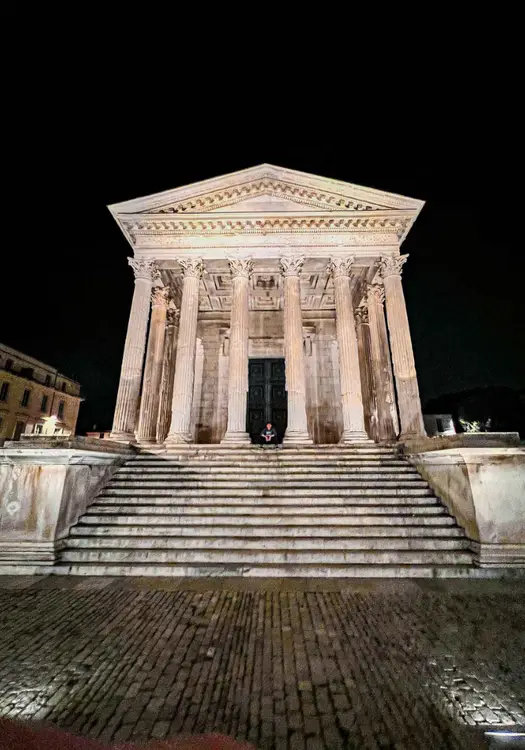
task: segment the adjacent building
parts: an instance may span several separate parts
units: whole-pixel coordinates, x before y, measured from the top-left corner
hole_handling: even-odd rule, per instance
[[[18,440],[23,435],[73,435],[75,432],[80,402],[80,384],[60,373],[57,369],[7,346],[0,344],[0,438]]]

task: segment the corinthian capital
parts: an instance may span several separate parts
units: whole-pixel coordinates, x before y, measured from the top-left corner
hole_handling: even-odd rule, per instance
[[[166,324],[169,326],[177,325],[179,318],[180,314],[180,310],[177,308],[173,299],[170,299],[168,304]]]
[[[246,258],[228,258],[229,265],[231,274],[233,278],[241,277],[249,279],[252,273],[253,269],[253,260]]]
[[[369,316],[367,304],[363,302],[354,310],[355,317],[357,324],[369,324]]]
[[[367,287],[367,300],[369,304],[374,303],[379,305],[383,305],[385,297],[385,293],[383,284],[369,284]]]
[[[390,276],[397,275],[401,275],[403,266],[408,258],[408,254],[402,255],[382,256],[378,264],[380,274],[383,279]]]
[[[151,298],[152,306],[158,306],[166,308],[168,307],[169,297],[169,288],[160,286],[153,289]]]
[[[128,258],[128,262],[134,272],[135,280],[144,280],[152,282],[155,271],[155,265],[153,260],[136,258]]]
[[[288,255],[281,258],[280,261],[281,272],[284,277],[299,276],[303,265],[306,259],[302,256],[296,256]]]
[[[201,258],[180,258],[176,260],[182,268],[182,273],[184,277],[195,277],[199,279],[201,278],[204,271],[204,265]]]
[[[331,258],[327,267],[328,273],[335,278],[342,277],[350,277],[351,268],[355,259],[354,255],[351,256]]]

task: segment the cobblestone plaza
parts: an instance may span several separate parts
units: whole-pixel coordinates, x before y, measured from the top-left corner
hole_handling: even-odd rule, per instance
[[[75,733],[109,742],[140,741],[215,730],[253,743],[257,748],[449,748],[482,747],[483,730],[515,731],[525,725],[525,581],[357,581],[200,579],[138,579],[54,577],[5,577],[0,580],[0,715],[21,719],[44,720]]]

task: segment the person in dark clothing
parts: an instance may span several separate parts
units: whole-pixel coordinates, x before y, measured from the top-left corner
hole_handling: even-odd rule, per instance
[[[275,445],[273,446],[278,447],[278,438],[276,430],[273,427],[271,423],[267,423],[266,427],[262,430],[261,435],[263,439],[263,445],[266,446]]]

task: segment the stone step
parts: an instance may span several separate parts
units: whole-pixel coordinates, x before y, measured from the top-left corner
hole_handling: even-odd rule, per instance
[[[342,515],[375,514],[398,515],[437,514],[446,514],[445,508],[440,504],[434,501],[427,504],[385,505],[380,503],[374,504],[335,504],[325,505],[275,504],[255,503],[210,505],[199,502],[188,505],[138,503],[134,504],[108,504],[96,502],[86,510],[86,515],[104,513],[117,514],[121,512],[138,514],[193,515],[207,514],[256,516],[261,515],[296,515],[300,513],[311,516],[338,513]]]
[[[370,479],[377,478],[404,478],[408,476],[420,477],[419,473],[412,466],[402,465],[394,467],[374,465],[363,467],[316,466],[310,465],[299,467],[295,466],[275,466],[267,467],[242,465],[238,467],[210,465],[205,466],[195,465],[190,466],[186,465],[154,466],[143,467],[127,466],[121,468],[116,471],[115,476],[132,478],[142,476],[175,477],[186,476],[191,477],[211,474],[235,477],[241,472],[245,475],[271,477],[279,480],[284,475],[330,476],[337,480],[346,476]]]
[[[446,525],[455,526],[455,519],[442,512],[427,512],[435,509],[424,509],[426,513],[400,513],[398,508],[396,513],[372,512],[366,508],[366,514],[353,512],[343,513],[338,509],[336,514],[333,509],[325,509],[324,513],[309,514],[304,512],[294,515],[280,512],[280,514],[259,512],[252,514],[218,513],[210,512],[203,513],[203,509],[194,509],[193,513],[182,512],[176,513],[166,513],[163,508],[153,514],[150,509],[143,513],[137,513],[134,509],[116,508],[113,513],[101,512],[88,512],[82,516],[82,523],[104,525],[108,523],[122,525],[180,525],[186,523],[186,517],[193,525],[214,526],[236,525],[247,527],[251,524],[258,526],[276,526],[276,518],[286,518],[287,525],[320,527],[326,525],[369,526],[384,525],[388,526],[411,525]]]
[[[390,453],[374,454],[370,453],[364,454],[334,454],[324,455],[314,454],[295,457],[286,454],[282,451],[267,451],[263,450],[246,455],[222,455],[218,454],[212,455],[208,454],[187,456],[168,456],[134,457],[126,459],[126,465],[142,465],[140,466],[167,464],[198,464],[202,463],[231,464],[239,464],[245,462],[261,465],[271,464],[294,465],[303,465],[307,462],[336,465],[340,462],[353,464],[357,464],[365,462],[384,463],[398,462],[403,461],[403,457],[398,454]]]
[[[246,536],[233,539],[227,536],[205,539],[201,536],[186,536],[182,538],[158,538],[126,536],[117,536],[113,538],[88,536],[72,536],[67,543],[67,549],[124,549],[133,550],[137,549],[170,550],[185,549],[284,550],[337,550],[341,551],[364,550],[466,550],[468,541],[460,538],[439,537],[422,539],[405,537],[397,538],[349,536],[343,537],[268,537]]]
[[[292,497],[299,500],[307,496],[322,497],[342,497],[365,496],[381,497],[404,496],[434,496],[429,488],[398,488],[394,486],[390,488],[346,487],[342,488],[338,485],[333,487],[309,488],[268,487],[262,488],[244,487],[236,488],[189,488],[183,485],[179,488],[171,487],[137,487],[134,483],[129,485],[123,487],[111,485],[98,497],[125,496],[143,497],[146,501],[149,496],[158,497],[172,497],[178,499],[185,497],[195,497],[222,498],[226,496],[251,497]]]
[[[360,538],[377,537],[387,538],[391,537],[422,538],[465,538],[463,530],[456,526],[450,525],[450,521],[445,517],[445,524],[432,526],[416,525],[411,526],[405,525],[361,526],[355,532],[350,525],[331,525],[323,524],[312,526],[301,526],[300,530],[294,525],[285,525],[279,522],[273,525],[206,525],[202,524],[196,525],[185,524],[181,525],[111,525],[110,519],[104,519],[105,525],[92,525],[81,522],[70,530],[71,536],[95,537],[100,536],[116,537],[121,536],[169,537],[190,536],[211,539],[218,537],[236,537],[255,536],[259,538],[286,537],[321,537],[325,538],[338,537],[347,537],[352,533],[358,533]]]
[[[253,496],[221,496],[215,505],[213,497],[196,495],[186,497],[182,494],[173,499],[176,505],[217,507],[236,506],[240,508],[251,507],[258,508],[262,505],[300,507],[325,505],[348,507],[349,503],[346,498],[326,496],[321,499],[317,496],[296,497],[292,496],[279,497]],[[430,495],[419,496],[397,496],[372,495],[352,497],[351,506],[378,506],[407,505],[442,506],[436,498]],[[131,507],[144,506],[159,506],[172,507],[172,503],[164,496],[159,497],[138,495],[100,495],[90,507],[108,506],[124,504]]]
[[[65,562],[102,562],[117,563],[124,562],[197,564],[240,565],[247,566],[264,563],[281,564],[388,564],[469,564],[473,558],[470,552],[462,551],[422,550],[418,551],[404,550],[352,550],[348,551],[311,549],[299,550],[290,549],[281,551],[221,549],[211,549],[207,548],[195,550],[170,549],[164,550],[106,549],[66,549],[61,552],[61,560]]]
[[[383,454],[400,454],[400,446],[381,445],[368,442],[357,444],[331,444],[323,446],[317,445],[290,446],[284,444],[279,450],[285,455],[295,457],[302,455],[316,455],[320,453],[325,455],[340,454],[349,454],[353,455],[366,454],[378,455]],[[162,455],[178,456],[201,455],[250,455],[255,453],[266,452],[273,453],[276,447],[267,447],[260,444],[256,445],[239,446],[229,447],[217,444],[200,445],[182,445],[176,448],[152,452],[145,449],[141,450],[138,456],[143,457]]]
[[[336,486],[338,488],[401,488],[428,487],[428,483],[419,476],[404,478],[397,477],[373,479],[352,477],[347,479],[324,476],[320,478],[298,478],[285,475],[277,478],[267,477],[262,478],[258,477],[247,480],[246,478],[218,477],[199,479],[177,476],[173,477],[143,476],[130,478],[119,475],[111,479],[110,488],[117,488],[131,487],[136,488],[219,488],[273,488],[276,484],[281,485],[285,484],[289,488],[295,487],[301,489],[305,487],[316,487],[323,488]]]
[[[286,578],[296,577],[307,578],[383,578],[387,579],[410,578],[414,579],[427,578],[468,578],[477,579],[501,577],[506,571],[499,569],[480,568],[469,564],[438,565],[426,564],[353,564],[337,565],[325,563],[317,564],[263,564],[246,566],[238,565],[158,564],[129,563],[123,564],[99,563],[60,563],[53,568],[53,574],[95,576],[130,576],[139,577],[148,576],[171,577],[241,577]]]

